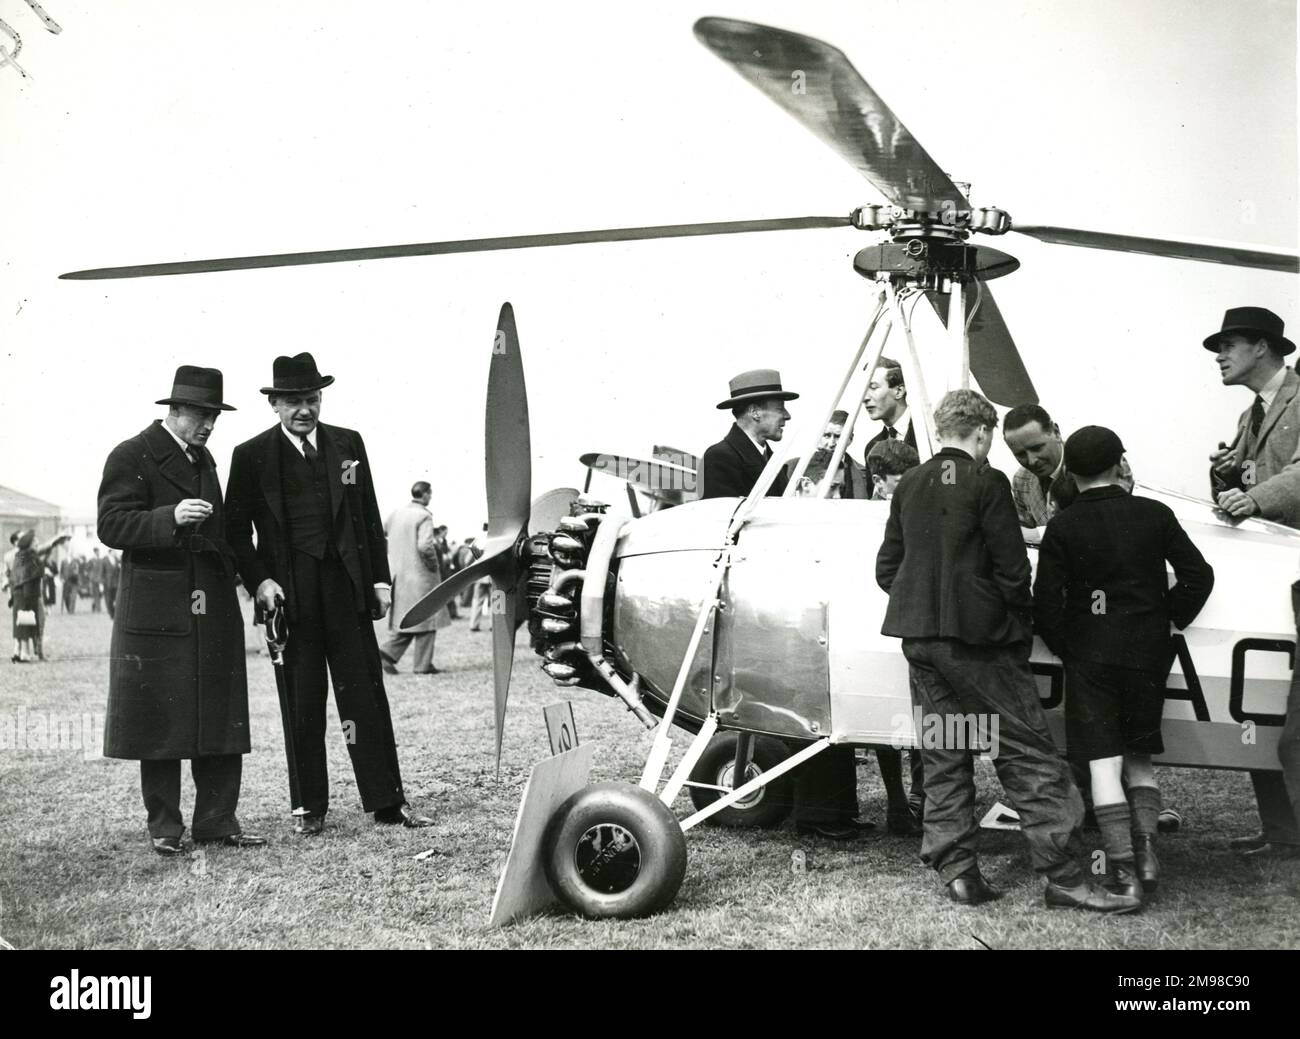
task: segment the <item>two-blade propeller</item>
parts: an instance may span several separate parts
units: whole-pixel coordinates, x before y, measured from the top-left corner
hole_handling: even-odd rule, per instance
[[[516,631],[526,614],[523,547],[529,533],[531,474],[531,453],[527,398],[520,348],[512,306],[506,302],[501,309],[494,338],[489,373],[485,430],[486,456],[486,486],[489,520],[481,558],[449,577],[408,610],[399,624],[406,629],[427,620],[465,588],[484,578],[491,579],[491,598],[494,680],[494,705],[497,761],[499,766],[504,722],[513,662]],[[549,512],[553,507],[549,495],[539,499],[539,508]]]

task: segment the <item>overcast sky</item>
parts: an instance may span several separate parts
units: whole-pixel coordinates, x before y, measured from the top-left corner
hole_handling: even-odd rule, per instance
[[[850,263],[869,235],[847,229],[579,247],[114,282],[58,282],[58,273],[79,268],[242,254],[694,221],[842,213],[881,197],[833,153],[695,41],[690,25],[706,13],[766,22],[825,39],[842,49],[947,172],[1018,221],[1296,248],[1296,11],[1288,0],[992,0],[866,0],[837,4],[640,5],[365,2],[47,0],[64,33],[48,35],[22,0],[0,0],[0,16],[23,35],[26,79],[0,67],[0,182],[6,207],[0,246],[0,483],[90,514],[107,451],[157,417],[177,363],[221,367],[230,403],[210,443],[225,477],[230,450],[274,421],[262,395],[275,355],[309,350],[337,383],[326,392],[322,419],[363,432],[385,512],[403,501],[413,479],[433,481],[433,511],[461,537],[483,519],[483,403],[496,314],[503,300],[515,304],[530,391],[535,491],[582,481],[577,455],[592,450],[646,455],[657,441],[701,452],[730,422],[714,406],[738,370],[774,366],[805,397],[791,406],[797,422],[821,413],[864,328],[867,288]],[[1120,431],[1139,479],[1202,495],[1206,454],[1250,402],[1247,390],[1221,388],[1213,360],[1199,345],[1231,305],[1269,306],[1300,332],[1294,276],[1045,245],[1012,234],[994,244],[1022,260],[1022,270],[993,286],[1044,402],[1066,429],[1096,421]]]

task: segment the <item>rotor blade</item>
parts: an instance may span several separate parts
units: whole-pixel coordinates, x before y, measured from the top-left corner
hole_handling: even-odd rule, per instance
[[[399,626],[403,629],[408,629],[427,620],[454,598],[461,590],[484,578],[513,573],[516,562],[514,551],[522,530],[517,530],[512,533],[508,531],[499,536],[486,538],[483,543],[484,554],[468,566],[445,579],[412,606],[402,618]]]
[[[971,371],[985,394],[992,402],[1008,406],[1038,402],[1038,396],[988,284],[981,283],[978,295],[978,307],[968,329]],[[948,313],[948,293],[927,291],[927,296],[943,321]],[[972,285],[963,294],[964,319],[970,320],[971,309],[976,303],[976,291]]]
[[[528,529],[529,535],[556,530],[559,520],[571,514],[571,506],[581,494],[576,488],[554,488],[531,502]]]
[[[520,348],[512,306],[506,302],[500,310],[490,363],[485,424],[486,468],[486,490],[488,506],[489,537],[527,529],[530,507],[531,481],[531,455],[527,396]]]
[[[813,217],[802,217],[652,226],[425,243],[262,255],[91,269],[61,274],[60,279],[71,280],[118,279],[320,264],[418,256],[438,255],[581,244],[786,230],[829,228],[852,225],[849,217]]]
[[[1295,254],[1231,246],[1131,236],[1045,225],[1015,225],[1012,230],[1049,243],[1125,252],[1293,273],[1300,272],[1300,261]]]
[[[966,211],[971,205],[886,104],[864,80],[842,52],[820,40],[771,27],[731,19],[708,17],[695,22],[696,38],[841,155],[895,205],[912,210],[936,211],[949,206]]]

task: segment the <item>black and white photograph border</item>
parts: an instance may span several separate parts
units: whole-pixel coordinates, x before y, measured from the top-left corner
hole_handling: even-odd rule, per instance
[[[174,854],[156,854],[134,762],[104,755],[115,622],[91,597],[45,609],[36,655],[16,647],[0,681],[0,944],[18,949],[1292,949],[1300,947],[1300,859],[1232,848],[1261,828],[1250,770],[1274,773],[1296,644],[1290,584],[1300,576],[1300,524],[1232,513],[1210,498],[1210,454],[1233,441],[1251,398],[1204,349],[1234,307],[1263,308],[1298,328],[1296,6],[1289,0],[987,0],[909,0],[733,6],[386,2],[0,0],[0,273],[0,536],[32,528],[55,562],[117,549],[104,524],[105,459],[158,418],[180,365],[220,370],[230,406],[199,446],[231,505],[241,446],[275,425],[281,360],[308,352],[332,384],[318,388],[322,435],[350,434],[337,493],[368,524],[362,484],[384,519],[419,503],[475,569],[444,567],[442,596],[411,598],[392,574],[392,621],[436,630],[424,670],[419,646],[381,675],[408,811],[377,827],[349,727],[331,693],[326,738],[329,812],[314,829],[302,801],[276,638],[241,585],[248,706],[237,825],[266,844],[179,839]],[[971,726],[981,869],[1001,898],[962,905],[922,857],[920,826],[900,822],[869,744],[925,745],[898,639],[880,634],[888,597],[875,583],[887,502],[762,501],[763,489],[799,480],[837,406],[852,416],[841,446],[860,468],[881,420],[858,406],[885,353],[904,372],[922,460],[939,447],[931,412],[946,390],[969,384],[998,405],[988,462],[1010,480],[1020,466],[999,425],[1009,406],[1038,401],[1062,433],[1102,425],[1120,434],[1139,494],[1164,503],[1215,567],[1215,592],[1180,644],[1165,703],[1159,884],[1138,913],[1052,912],[982,724]],[[728,505],[699,497],[705,447],[725,437],[739,378],[761,369],[791,394],[784,439]],[[854,745],[859,819],[796,823],[792,754],[824,761]],[[1062,738],[1061,663],[1038,639],[1032,664],[1054,736]],[[704,819],[744,764],[767,785]],[[809,67],[754,85],[777,40]],[[745,31],[713,15],[825,41],[825,49]],[[1098,831],[1082,829],[1082,868],[1106,873]],[[204,262],[303,253],[292,266]],[[196,790],[184,765],[179,806],[189,828]],[[520,237],[544,239],[459,248],[400,247]],[[210,268],[186,274],[134,269],[173,262]],[[633,229],[566,244],[565,233]]]

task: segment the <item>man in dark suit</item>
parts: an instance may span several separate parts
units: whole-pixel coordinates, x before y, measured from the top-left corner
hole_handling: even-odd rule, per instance
[[[321,391],[335,380],[320,374],[309,352],[274,360],[272,386],[261,389],[280,420],[274,427],[236,447],[232,460],[228,506],[228,533],[245,587],[264,611],[284,603],[288,625],[285,668],[296,774],[290,775],[291,797],[306,812],[297,822],[297,833],[319,834],[329,804],[325,747],[327,666],[364,810],[374,812],[376,822],[418,827],[432,824],[408,806],[402,787],[390,713],[372,621],[385,615],[390,605],[390,577],[385,538],[364,443],[356,431],[320,424]]]
[[[701,461],[701,498],[746,497],[756,483],[772,453],[769,443],[782,440],[784,425],[791,418],[783,403],[798,398],[798,394],[782,390],[779,371],[760,369],[742,373],[729,381],[730,397],[717,405],[718,410],[731,410],[735,421],[724,439],[708,448]],[[788,482],[788,476],[781,470],[768,491],[768,496],[781,496]]]
[[[869,452],[873,445],[885,439],[899,439],[915,449],[917,444],[913,417],[908,405],[907,391],[900,363],[888,357],[881,357],[868,385],[863,401],[863,406],[869,417],[881,423],[882,429],[866,443],[865,451]]]
[[[955,903],[977,904],[1000,896],[980,872],[976,850],[974,759],[984,738],[1007,796],[1020,815],[1034,868],[1047,877],[1045,897],[1049,907],[1072,907],[1112,913],[1138,910],[1140,898],[1111,893],[1090,878],[1072,856],[1084,851],[1076,834],[1084,813],[1080,796],[1051,738],[1029,663],[1031,628],[1030,567],[1006,476],[984,464],[998,418],[989,401],[970,389],[948,392],[934,412],[940,452],[902,477],[895,492],[877,562],[877,582],[890,595],[881,634],[900,638],[910,672],[913,696],[927,735],[921,742],[926,784],[922,860],[936,869]]]
[[[98,498],[97,534],[104,544],[124,551],[120,577],[121,611],[115,611],[111,642],[109,695],[104,734],[104,756],[140,761],[142,792],[154,851],[169,856],[181,855],[184,826],[180,806],[180,759],[189,759],[196,791],[192,825],[194,840],[243,847],[261,846],[266,840],[242,832],[235,814],[241,784],[242,756],[250,751],[243,620],[236,593],[234,556],[225,538],[222,495],[215,466],[206,444],[221,410],[234,410],[222,401],[222,373],[214,368],[178,367],[171,395],[157,403],[169,405],[169,414],[114,449],[106,462]]]
[[[1219,506],[1232,517],[1257,516],[1300,529],[1300,377],[1283,360],[1296,346],[1285,336],[1283,319],[1265,308],[1241,307],[1226,311],[1220,331],[1203,340],[1204,347],[1215,354],[1223,385],[1243,385],[1255,393],[1253,404],[1240,415],[1234,440],[1211,455],[1211,490]],[[1254,859],[1300,858],[1300,696],[1290,696],[1279,751],[1284,771],[1251,771],[1261,823],[1260,833],[1232,840],[1233,849]]]
[[[700,465],[701,498],[744,497],[753,489],[773,452],[768,442],[782,439],[784,425],[790,418],[784,402],[798,398],[798,394],[783,390],[779,371],[760,369],[742,373],[729,381],[730,397],[717,405],[718,410],[731,410],[735,422],[724,439],[706,449]],[[852,822],[858,811],[855,755],[852,746],[835,746],[813,758],[794,772],[794,817],[798,831],[837,840],[852,840],[873,825]],[[788,473],[781,469],[766,495],[781,496],[788,483]]]

